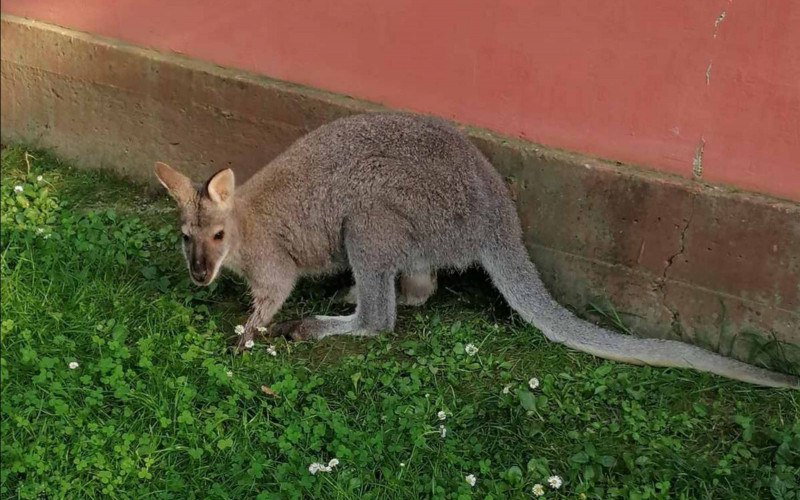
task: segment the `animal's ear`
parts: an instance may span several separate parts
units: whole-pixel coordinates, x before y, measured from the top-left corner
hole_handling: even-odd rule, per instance
[[[159,182],[164,186],[172,197],[180,204],[186,203],[191,198],[194,193],[194,188],[190,179],[166,164],[161,162],[156,162],[154,169]]]
[[[235,185],[235,179],[233,171],[229,168],[217,172],[211,177],[206,184],[206,192],[209,198],[215,203],[223,206],[231,200],[234,193]]]

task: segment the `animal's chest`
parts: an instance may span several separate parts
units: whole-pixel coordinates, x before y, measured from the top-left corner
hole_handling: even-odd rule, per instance
[[[222,267],[233,272],[238,276],[245,277],[239,261],[238,256],[234,255],[227,255],[222,265]]]

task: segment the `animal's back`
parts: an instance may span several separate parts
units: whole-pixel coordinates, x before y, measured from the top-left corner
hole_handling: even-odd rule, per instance
[[[470,264],[477,255],[477,246],[499,219],[517,221],[516,213],[510,204],[501,178],[473,144],[451,124],[439,118],[392,112],[350,116],[329,123],[301,138],[244,186],[255,195],[260,186],[281,179],[283,184],[290,184],[307,225],[316,224],[334,238],[349,218],[372,215],[392,236],[392,244],[407,247],[403,251],[414,253],[414,258],[430,260],[434,265],[457,266]]]

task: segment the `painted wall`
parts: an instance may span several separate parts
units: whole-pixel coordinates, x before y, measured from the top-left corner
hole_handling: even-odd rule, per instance
[[[408,109],[430,112],[548,145],[670,172],[800,200],[800,2],[793,0],[745,1],[723,0],[678,0],[595,2],[580,0],[396,0],[391,2],[363,0],[230,0],[3,0],[2,11],[141,44]]]

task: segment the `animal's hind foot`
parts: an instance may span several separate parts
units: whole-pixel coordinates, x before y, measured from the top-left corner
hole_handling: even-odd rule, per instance
[[[397,296],[396,303],[398,305],[417,307],[423,306],[431,296],[435,293],[437,286],[437,281],[436,274],[432,272],[424,272],[411,274],[401,273],[399,281],[399,292]],[[336,299],[338,302],[352,305],[357,305],[357,287],[354,285],[347,289],[343,289],[336,294]]]
[[[296,341],[320,340],[328,336],[337,335],[364,336],[374,336],[378,332],[360,326],[354,314],[350,316],[317,316],[313,318],[283,322],[273,326],[272,330],[273,336],[281,336]]]
[[[302,326],[303,322],[302,320],[296,320],[292,321],[288,321],[279,323],[273,326],[271,329],[272,336],[277,337],[283,337],[289,339],[298,341],[307,339],[303,337],[303,330]]]
[[[427,271],[416,273],[402,273],[400,276],[400,292],[397,298],[397,305],[416,306],[423,306],[431,296],[435,293],[437,285],[437,278],[435,272]]]

